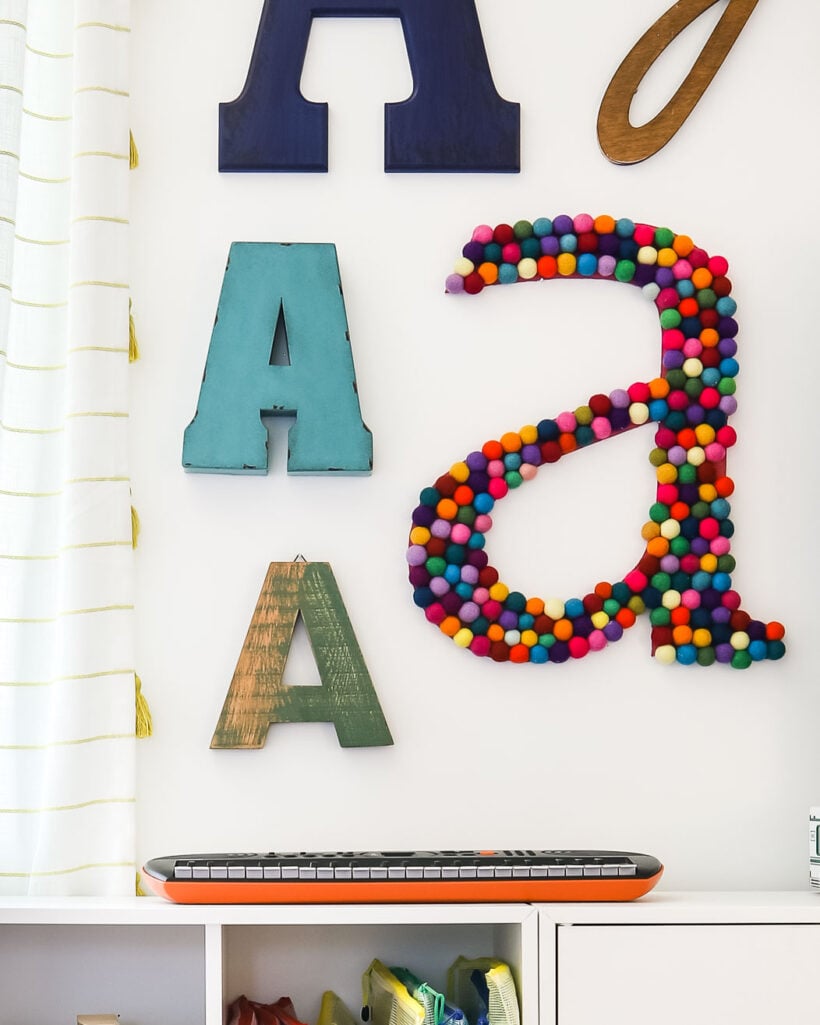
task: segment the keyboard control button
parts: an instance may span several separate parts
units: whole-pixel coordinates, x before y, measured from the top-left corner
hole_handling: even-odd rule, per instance
[[[264,880],[281,880],[281,867],[277,865],[265,865],[263,871]]]
[[[565,878],[567,874],[567,870],[566,866],[553,865],[548,867],[548,878]]]
[[[191,879],[193,874],[191,866],[185,865],[176,865],[174,868],[174,879]]]
[[[243,865],[236,866],[231,864],[228,868],[228,879],[245,879],[245,866]]]
[[[583,868],[583,873],[584,877],[601,877],[601,865],[585,865]]]

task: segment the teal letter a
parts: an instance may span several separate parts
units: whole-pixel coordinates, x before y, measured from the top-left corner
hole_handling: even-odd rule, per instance
[[[296,421],[288,433],[288,473],[369,474],[372,470],[372,436],[362,420],[335,246],[329,243],[288,244],[236,242],[231,245],[196,412],[184,435],[182,464],[187,471],[262,474],[267,470],[267,433],[261,415],[296,415]],[[280,316],[286,329],[289,365],[272,365],[273,344]]]

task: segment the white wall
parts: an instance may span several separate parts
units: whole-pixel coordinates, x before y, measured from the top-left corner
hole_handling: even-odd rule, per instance
[[[820,7],[812,0],[761,3],[693,116],[669,144],[644,164],[620,168],[602,157],[594,130],[600,98],[618,63],[670,1],[476,0],[494,79],[501,96],[522,103],[521,174],[384,174],[382,103],[408,95],[411,80],[398,21],[335,19],[315,23],[303,79],[304,95],[330,103],[330,174],[218,174],[217,107],[243,89],[262,0],[141,0],[133,5],[132,123],[142,162],[132,174],[133,298],[143,358],[133,366],[133,496],[143,524],[138,560],[138,669],[154,715],[154,737],[139,744],[139,856],[216,850],[523,847],[607,847],[651,852],[664,860],[666,888],[801,888],[807,885],[807,808],[820,800],[816,683],[818,534],[815,381],[818,373],[816,264]],[[787,624],[787,657],[749,669],[663,667],[649,657],[649,622],[640,622],[605,653],[560,666],[499,666],[461,651],[429,625],[413,604],[403,552],[419,490],[484,441],[658,372],[660,346],[656,314],[637,289],[587,280],[490,289],[478,297],[444,295],[443,282],[475,225],[584,211],[668,226],[729,259],[740,326],[738,444],[731,454],[734,583],[752,616]],[[229,245],[235,240],[336,242],[363,414],[374,436],[375,472],[367,478],[286,477],[284,422],[273,423],[268,476],[185,475],[181,467],[182,431],[193,416]],[[331,725],[275,725],[262,751],[212,751],[208,747],[267,567],[297,555],[331,563],[396,744],[388,749],[341,749]],[[506,581],[530,594],[581,595],[600,579],[619,580],[641,555],[640,529],[654,496],[651,426],[548,467],[498,509],[487,550]],[[654,68],[632,111],[642,122],[663,105],[726,4],[719,2]],[[314,682],[311,661],[293,658],[292,682]]]

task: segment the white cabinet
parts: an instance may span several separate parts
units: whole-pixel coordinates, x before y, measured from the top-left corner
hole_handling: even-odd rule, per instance
[[[176,906],[155,898],[108,901],[88,899],[46,900],[14,898],[0,901],[0,1025],[70,1025],[78,1013],[119,1012],[122,1025],[223,1025],[226,1008],[240,993],[265,1002],[290,995],[303,1022],[315,1023],[323,990],[334,989],[358,1018],[361,1002],[361,975],[373,957],[408,967],[443,989],[448,966],[460,955],[500,957],[512,967],[522,1008],[522,1025],[538,1025],[538,919],[530,905],[492,905]]]
[[[659,892],[627,905],[539,905],[541,945],[541,1025],[690,1025],[694,1022],[710,1025],[789,1025],[817,1020],[820,1003],[820,898],[814,893],[784,893],[666,894]]]

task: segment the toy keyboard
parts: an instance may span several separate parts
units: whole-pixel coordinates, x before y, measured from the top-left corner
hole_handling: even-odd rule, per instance
[[[657,858],[643,854],[605,851],[547,850],[489,851],[422,851],[236,854],[168,856],[149,860],[144,867],[145,879],[155,892],[175,902],[195,904],[248,903],[345,903],[627,901],[641,896],[654,887],[664,870]]]

